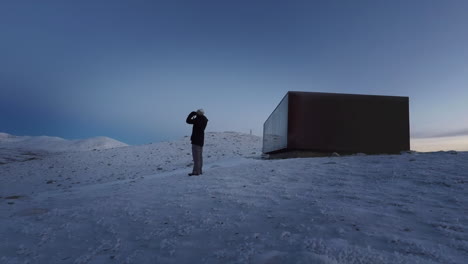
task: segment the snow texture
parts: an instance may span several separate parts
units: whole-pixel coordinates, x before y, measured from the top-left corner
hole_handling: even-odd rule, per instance
[[[0,263],[297,263],[465,263],[468,258],[468,153],[455,151],[425,153],[411,152],[400,155],[352,156],[274,160],[261,160],[261,138],[233,132],[206,133],[204,153],[204,175],[188,177],[192,165],[190,139],[186,137],[178,141],[144,145],[82,151],[51,152],[45,150],[25,154],[26,159],[15,159],[26,146],[3,153],[3,162],[0,166]]]

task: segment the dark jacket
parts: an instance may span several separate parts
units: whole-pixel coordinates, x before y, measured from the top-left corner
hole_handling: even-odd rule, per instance
[[[191,124],[193,125],[191,139],[191,143],[195,145],[202,146],[204,145],[204,131],[207,125],[208,119],[203,115],[197,115],[196,112],[191,112],[188,116],[186,120],[186,123]]]

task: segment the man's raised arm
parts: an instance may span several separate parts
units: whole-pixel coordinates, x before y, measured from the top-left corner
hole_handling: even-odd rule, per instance
[[[196,112],[192,111],[188,116],[186,120],[186,123],[189,124],[194,124],[194,120],[193,118],[196,114]]]

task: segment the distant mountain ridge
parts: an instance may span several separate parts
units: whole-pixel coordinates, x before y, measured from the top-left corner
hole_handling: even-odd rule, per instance
[[[124,147],[129,145],[108,137],[95,137],[86,139],[74,140],[67,140],[59,137],[41,136],[17,136],[6,133],[0,133],[0,148],[34,150],[38,150],[50,152],[82,151],[85,151],[97,149],[107,149],[111,148]]]

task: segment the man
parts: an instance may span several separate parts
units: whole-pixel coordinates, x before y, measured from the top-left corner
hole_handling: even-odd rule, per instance
[[[199,109],[195,112],[191,112],[186,119],[186,123],[193,125],[191,139],[192,149],[192,153],[194,164],[192,173],[187,174],[190,176],[196,176],[202,174],[202,170],[203,160],[202,156],[204,141],[204,131],[207,125],[208,119],[205,117],[203,109]]]

